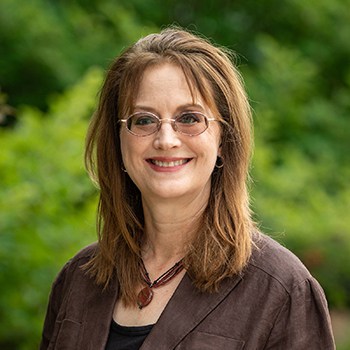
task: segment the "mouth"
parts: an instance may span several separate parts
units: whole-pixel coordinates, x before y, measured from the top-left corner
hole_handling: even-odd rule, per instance
[[[168,168],[173,167],[180,166],[189,162],[190,160],[191,162],[191,158],[186,158],[188,159],[183,159],[168,161],[163,161],[156,159],[148,159],[147,161],[150,163],[159,167]]]

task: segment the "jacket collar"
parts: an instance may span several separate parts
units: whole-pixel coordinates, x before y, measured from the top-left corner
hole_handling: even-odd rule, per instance
[[[216,308],[237,285],[241,281],[241,277],[239,276],[222,281],[218,293],[201,293],[194,287],[191,280],[187,274],[185,275],[171,298],[157,322],[139,350],[153,350],[156,343],[158,350],[173,349],[208,315]],[[85,302],[85,315],[83,343],[81,348],[92,350],[103,349],[107,341],[108,337],[115,304],[118,294],[118,284],[114,283],[112,288],[102,291],[99,286],[94,285],[94,291]],[[91,336],[97,333],[98,337]]]
[[[209,314],[210,314],[241,280],[240,276],[224,280],[220,286],[219,292],[215,293],[202,293],[196,290],[187,274],[183,278],[171,299],[169,301],[161,316],[144,342],[140,350],[153,350],[156,343],[158,350],[173,349]]]
[[[114,307],[118,296],[119,288],[118,284],[115,280],[106,290],[101,290],[101,286],[94,285],[93,290],[89,295],[85,303],[85,317],[84,328],[81,347],[79,349],[93,350],[104,349],[108,338]]]

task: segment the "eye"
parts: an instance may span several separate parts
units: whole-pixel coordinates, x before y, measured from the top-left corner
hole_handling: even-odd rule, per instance
[[[202,122],[204,117],[201,114],[197,113],[189,112],[185,112],[176,118],[176,122],[179,123],[189,125],[200,123]]]
[[[139,126],[147,126],[152,124],[157,123],[157,119],[153,116],[148,114],[137,114],[132,117],[132,125]]]

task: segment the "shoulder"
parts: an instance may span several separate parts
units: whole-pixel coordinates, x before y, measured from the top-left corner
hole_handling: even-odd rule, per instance
[[[92,259],[95,255],[98,249],[98,244],[99,243],[95,242],[83,248],[79,251],[66,263],[65,267],[71,267],[80,266],[86,263]]]
[[[73,280],[74,280],[77,275],[86,275],[82,268],[82,267],[92,259],[96,253],[98,249],[98,243],[94,243],[87,246],[82,249],[75,255],[69,260],[68,260],[58,274],[54,282],[53,287],[58,287],[56,286],[66,284]]]
[[[79,251],[77,253],[68,263],[74,264],[78,263],[83,263],[87,262],[92,259],[95,255],[98,249],[98,243],[96,242],[93,243],[83,248]]]
[[[246,270],[242,277],[251,299],[250,299],[255,315],[261,308],[266,315],[271,315],[270,321],[272,326],[266,348],[301,349],[334,349],[333,339],[327,301],[323,289],[296,255],[268,236],[262,234],[255,242],[256,246]]]
[[[256,246],[254,247],[252,256],[248,265],[248,269],[252,271],[252,272],[261,276],[261,278],[274,280],[278,284],[289,294],[293,288],[307,281],[313,283],[314,279],[306,267],[295,254],[270,237],[264,234],[260,234],[254,242]]]

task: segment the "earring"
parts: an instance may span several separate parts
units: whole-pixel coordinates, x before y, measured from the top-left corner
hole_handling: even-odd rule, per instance
[[[222,157],[218,156],[216,162],[215,166],[217,169],[221,169],[224,165],[224,162]]]
[[[124,166],[124,164],[122,164],[121,168],[123,172],[127,173],[127,171]]]

